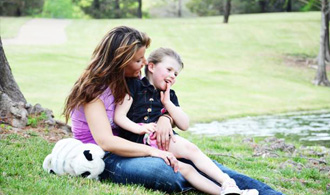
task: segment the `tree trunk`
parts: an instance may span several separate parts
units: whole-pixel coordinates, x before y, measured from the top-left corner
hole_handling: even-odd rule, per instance
[[[328,62],[330,62],[330,56],[329,41],[329,16],[330,16],[329,12],[329,8],[327,5],[326,9],[325,22],[326,26],[325,37],[326,41],[325,46],[326,51],[325,56],[325,60]]]
[[[326,27],[325,34],[325,60],[326,62],[330,62],[330,56],[329,35],[329,16],[330,18],[329,9],[327,5],[325,8],[326,14],[324,18],[327,21],[321,22],[327,25],[324,26]],[[317,62],[320,58],[320,56],[321,52],[319,52],[317,58]],[[323,15],[322,18],[323,20]],[[322,10],[321,11],[322,13]]]
[[[46,108],[42,108],[41,105],[37,104],[35,106],[31,106],[31,104],[27,103],[25,98],[19,88],[12,74],[11,69],[5,55],[0,35],[0,124],[6,124],[16,128],[23,128],[27,126],[28,120],[28,115],[39,115],[43,112],[46,116],[43,123],[49,128],[56,127],[67,131],[71,131],[71,127],[67,125],[63,125],[60,121],[55,121],[52,111]]]
[[[26,104],[26,100],[20,90],[13,76],[9,65],[4,52],[2,42],[0,36],[0,124],[4,123],[14,127],[21,128],[25,127],[27,123],[27,117],[28,113],[26,109],[25,110]]]
[[[318,58],[318,67],[317,72],[315,78],[313,82],[316,85],[321,85],[330,86],[330,82],[328,80],[326,70],[326,52],[328,32],[326,31],[328,30],[327,25],[328,27],[327,10],[328,0],[322,0],[322,4],[321,13],[322,17],[321,22],[320,44],[320,48]]]
[[[0,91],[7,94],[13,101],[17,102],[21,102],[26,103],[26,100],[24,96],[20,90],[12,74],[11,69],[6,58],[3,48],[2,42],[0,36]]]
[[[115,3],[115,18],[121,18],[120,7],[120,5],[119,0],[116,0]]]
[[[96,18],[100,18],[101,16],[101,5],[99,1],[100,0],[94,0],[92,4],[93,10],[96,10],[94,17]]]
[[[228,23],[230,14],[231,6],[231,0],[227,0],[225,1],[224,12],[224,21],[222,22],[227,23]]]
[[[292,1],[291,0],[287,0],[287,2],[285,3],[287,3],[286,7],[286,11],[289,12],[293,11],[292,10]]]
[[[142,18],[142,0],[138,0],[138,8],[137,12],[138,18]]]
[[[182,17],[182,0],[178,0],[178,17]]]
[[[266,11],[266,7],[267,3],[266,0],[259,0],[259,4],[261,13],[265,13]]]

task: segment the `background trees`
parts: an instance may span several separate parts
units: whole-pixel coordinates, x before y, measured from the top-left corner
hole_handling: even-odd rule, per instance
[[[1,0],[0,3],[0,15],[7,16],[17,16],[34,15],[39,14],[41,13],[43,8],[44,0]]]
[[[0,3],[0,15],[5,16],[37,16],[57,18],[132,18],[136,17],[139,18],[152,16],[155,17],[184,17],[193,15],[204,16],[225,15],[225,7],[227,0],[142,0],[59,0],[2,0]],[[245,13],[281,12],[299,11],[320,10],[315,4],[320,0],[302,0],[298,1],[286,0],[230,0],[231,4],[230,12],[234,14]]]

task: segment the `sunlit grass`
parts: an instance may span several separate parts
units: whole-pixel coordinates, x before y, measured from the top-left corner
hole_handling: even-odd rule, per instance
[[[10,135],[5,138],[3,136],[0,142],[0,152],[1,156],[0,167],[1,172],[0,179],[0,193],[3,194],[78,194],[130,194],[134,191],[134,194],[163,194],[156,191],[146,189],[142,187],[133,185],[129,186],[120,185],[109,182],[100,182],[95,180],[91,180],[80,177],[76,177],[64,176],[60,177],[52,174],[49,174],[42,169],[42,163],[44,159],[50,152],[53,146],[53,144],[48,143],[40,137],[34,137],[27,139],[21,136],[15,135]]]
[[[4,194],[165,194],[164,192],[156,191],[135,185],[120,185],[110,182],[101,182],[80,177],[60,176],[46,173],[42,168],[42,163],[44,159],[51,151],[54,144],[44,140],[35,134],[27,132],[28,137],[14,134],[8,135],[2,135],[0,142],[0,156],[1,154],[0,167],[1,172],[0,179],[0,192]],[[187,133],[182,133],[183,136],[197,145],[207,154],[213,159],[230,168],[266,183],[273,188],[281,191],[286,194],[298,194],[302,195],[317,194],[323,194],[330,180],[326,172],[321,173],[318,169],[306,167],[298,172],[294,167],[281,169],[281,164],[288,160],[293,160],[300,163],[305,166],[308,163],[305,158],[297,156],[293,158],[278,151],[274,151],[280,156],[277,158],[263,157],[253,157],[253,150],[250,144],[243,142],[244,137],[240,136],[232,137],[219,137],[215,138],[205,137],[197,137]],[[327,155],[324,160],[329,163],[329,156]],[[298,149],[301,146],[297,143],[293,142]],[[200,194],[196,192],[191,192],[187,194]]]
[[[9,17],[0,17],[0,34],[2,39],[7,38],[13,38],[16,36],[19,31],[20,27],[29,20],[32,18],[26,17],[21,17],[17,18]]]

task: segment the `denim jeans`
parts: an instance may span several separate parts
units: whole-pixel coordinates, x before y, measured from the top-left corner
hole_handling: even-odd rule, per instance
[[[189,190],[193,188],[179,172],[175,173],[171,167],[165,164],[163,159],[151,157],[145,157],[129,158],[117,156],[117,155],[108,153],[105,158],[105,170],[100,176],[100,180],[109,180],[116,183],[127,184],[139,184],[152,189],[164,191],[171,193],[172,192],[180,192]],[[281,195],[282,193],[276,191],[266,184],[234,171],[214,161],[217,166],[235,180],[240,189],[257,189],[260,195]]]

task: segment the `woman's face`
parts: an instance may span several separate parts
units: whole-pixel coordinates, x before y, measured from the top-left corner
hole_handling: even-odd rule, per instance
[[[125,73],[125,77],[138,77],[140,76],[140,72],[144,65],[146,65],[147,62],[144,56],[145,55],[146,47],[144,46],[140,48],[139,48],[137,52],[136,53],[133,58],[124,69]]]

